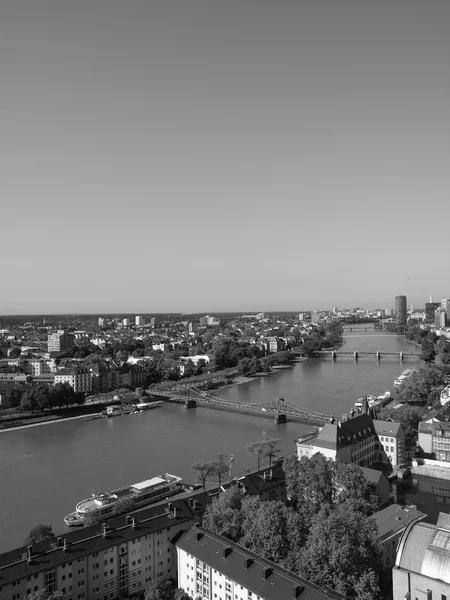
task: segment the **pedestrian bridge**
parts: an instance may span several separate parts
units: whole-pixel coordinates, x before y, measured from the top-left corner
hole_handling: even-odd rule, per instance
[[[166,401],[185,404],[187,408],[196,408],[198,404],[233,412],[241,412],[255,414],[262,416],[273,416],[276,423],[285,423],[288,417],[297,420],[317,425],[322,425],[333,417],[332,416],[298,406],[281,398],[259,403],[245,403],[228,401],[209,393],[194,386],[186,387],[182,385],[178,386],[173,386],[169,389],[163,385],[153,387],[149,392]]]

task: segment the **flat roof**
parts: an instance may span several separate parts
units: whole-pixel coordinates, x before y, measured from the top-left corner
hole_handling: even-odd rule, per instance
[[[160,477],[155,477],[144,481],[133,484],[129,487],[131,487],[135,489],[142,490],[147,488],[153,486],[163,483],[166,483],[166,480]]]
[[[378,529],[380,538],[386,537],[388,534],[392,534],[406,527],[411,521],[422,519],[426,517],[426,514],[416,509],[405,507],[397,504],[392,504],[368,518],[376,522]]]

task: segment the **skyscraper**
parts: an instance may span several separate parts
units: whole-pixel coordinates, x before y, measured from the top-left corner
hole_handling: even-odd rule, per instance
[[[396,324],[405,326],[407,319],[407,299],[405,295],[395,296],[395,304]]]

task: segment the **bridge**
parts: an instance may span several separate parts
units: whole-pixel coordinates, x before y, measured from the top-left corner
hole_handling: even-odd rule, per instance
[[[194,386],[187,387],[183,386],[172,386],[169,390],[165,385],[152,387],[151,393],[168,402],[172,402],[185,404],[186,408],[195,408],[199,405],[204,405],[213,408],[234,412],[241,412],[255,414],[266,417],[270,415],[274,417],[274,421],[278,424],[287,422],[287,417],[304,422],[308,424],[321,425],[330,420],[332,416],[308,409],[302,407],[287,401],[283,398],[280,398],[260,403],[245,403],[228,401],[209,393]]]
[[[413,357],[420,358],[420,353],[411,353],[402,351],[398,352],[364,351],[360,351],[356,350],[352,351],[322,350],[319,351],[314,352],[314,357],[323,357],[330,356],[333,360],[340,356],[351,356],[356,360],[361,356],[374,356],[378,361],[383,356],[393,356],[398,357],[402,361],[407,357]],[[306,356],[306,352],[300,347],[292,349],[293,353],[298,356]]]
[[[370,323],[358,324],[349,324],[342,327],[343,331],[365,331],[372,330],[376,329],[374,321]]]

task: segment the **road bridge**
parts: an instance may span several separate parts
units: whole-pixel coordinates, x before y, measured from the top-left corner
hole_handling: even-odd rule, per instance
[[[420,358],[420,354],[418,353],[399,351],[401,352],[375,351],[359,351],[357,350],[351,351],[325,350],[322,350],[314,352],[314,357],[325,357],[330,356],[333,360],[340,356],[352,357],[357,359],[362,356],[374,356],[378,361],[383,356],[390,356],[399,357],[400,361],[408,357]],[[300,347],[292,349],[293,353],[298,356],[306,356],[305,351]]]
[[[270,415],[273,416],[276,423],[283,423],[287,422],[287,418],[298,420],[309,424],[322,425],[333,417],[332,416],[298,406],[281,398],[259,403],[245,403],[228,401],[193,386],[187,388],[182,386],[178,387],[174,386],[169,389],[162,386],[158,389],[157,385],[149,392],[166,401],[185,404],[186,408],[195,408],[199,405],[204,405],[213,408],[234,412],[241,412],[253,414],[266,417]]]

